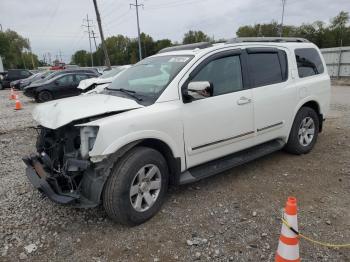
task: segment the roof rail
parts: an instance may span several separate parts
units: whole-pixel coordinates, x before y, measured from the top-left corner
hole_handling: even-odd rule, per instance
[[[197,43],[189,44],[174,46],[165,48],[160,50],[158,53],[163,53],[173,51],[188,50],[201,49],[207,48],[212,46],[212,44],[208,42],[201,42]]]
[[[232,43],[251,42],[297,42],[302,43],[300,42],[306,43],[304,42],[309,42],[308,40],[303,38],[289,37],[237,37],[239,38],[234,38],[228,41],[227,43]]]

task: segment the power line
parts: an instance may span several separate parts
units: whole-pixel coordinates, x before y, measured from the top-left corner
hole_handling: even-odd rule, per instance
[[[108,26],[115,24],[120,21],[126,16],[130,13],[130,10],[127,10],[127,11],[119,16],[118,19],[114,20],[113,21],[109,23],[106,23],[103,25]]]
[[[92,20],[89,19],[88,14],[87,13],[86,19],[83,19],[83,24],[82,26],[87,28],[88,31],[87,31],[89,39],[90,52],[91,58],[91,65],[93,68],[93,56],[92,52],[91,37],[91,33],[90,29],[92,26],[91,24],[90,26],[90,21],[92,24]],[[86,21],[86,25],[85,23]]]
[[[130,4],[130,7],[133,6],[136,8],[137,23],[138,37],[139,53],[139,60],[142,60],[142,56],[141,41],[140,31],[139,18],[139,14],[138,9],[140,6],[144,7],[144,5],[142,4],[138,4],[138,0],[135,0],[135,4]]]

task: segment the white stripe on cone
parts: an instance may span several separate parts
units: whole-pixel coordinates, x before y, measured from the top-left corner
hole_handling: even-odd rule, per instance
[[[287,245],[280,241],[279,240],[278,250],[277,248],[277,253],[283,258],[289,260],[295,260],[299,258],[299,245]]]
[[[284,218],[288,223],[291,227],[292,227],[297,231],[298,231],[297,216],[298,215],[290,215],[284,214]],[[282,226],[281,234],[287,237],[291,238],[296,237],[296,234],[292,231],[283,223]]]

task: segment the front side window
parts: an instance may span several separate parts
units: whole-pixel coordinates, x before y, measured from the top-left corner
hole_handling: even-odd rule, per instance
[[[270,53],[252,53],[248,55],[250,74],[252,78],[254,87],[264,86],[279,83],[284,81],[284,78],[280,60],[278,52],[274,52]],[[285,59],[283,66],[286,67],[286,61]]]
[[[313,48],[301,48],[299,49],[295,49],[295,53],[298,70],[299,77],[302,78],[314,75],[321,74],[324,72],[324,69],[322,61],[317,51]]]
[[[243,85],[240,58],[237,54],[236,56],[230,56],[217,59],[210,62],[201,69],[194,78],[191,79],[191,82],[209,81],[213,89],[213,96],[215,96],[230,93],[241,90],[243,89]]]
[[[179,56],[165,55],[167,56],[162,56],[146,58],[135,65],[127,69],[115,79],[107,89],[111,91],[120,91],[132,93],[136,96],[142,98],[150,98],[153,100],[159,97],[162,92],[172,80],[191,59],[194,56]]]
[[[66,75],[64,76],[63,76],[59,78],[56,80],[59,85],[62,86],[66,86],[72,84],[74,81],[74,76],[72,75]]]

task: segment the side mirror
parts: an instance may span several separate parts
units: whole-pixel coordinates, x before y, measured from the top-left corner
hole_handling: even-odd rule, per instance
[[[187,88],[187,89],[184,90],[184,97],[186,98],[187,102],[189,102],[193,100],[206,98],[212,96],[213,94],[213,88],[212,84],[208,81],[195,81],[188,83]]]

